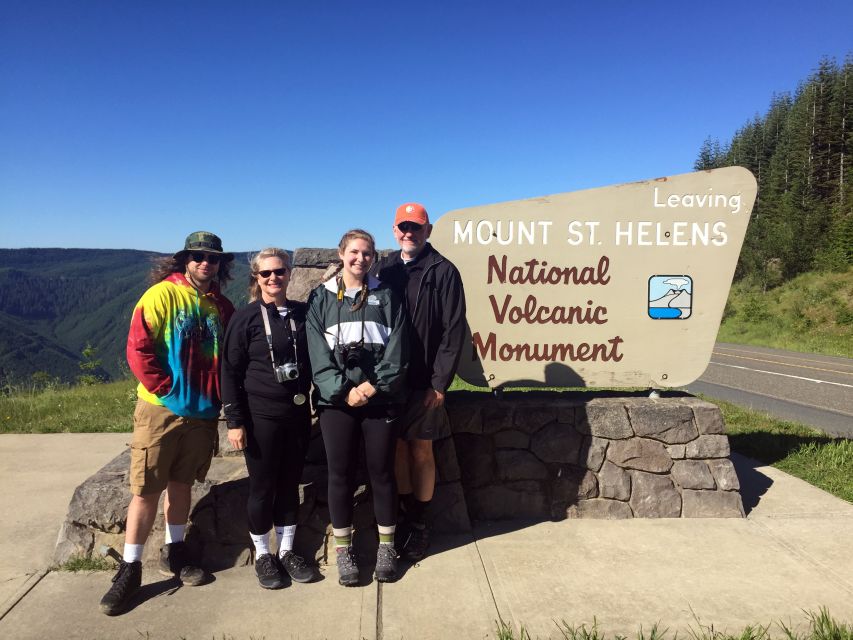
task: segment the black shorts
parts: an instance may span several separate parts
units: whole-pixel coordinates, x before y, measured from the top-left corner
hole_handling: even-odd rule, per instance
[[[425,440],[436,440],[449,436],[451,432],[449,418],[444,404],[431,408],[424,407],[424,399],[428,390],[414,390],[411,395],[403,412],[399,419],[399,438],[406,440],[420,439]]]

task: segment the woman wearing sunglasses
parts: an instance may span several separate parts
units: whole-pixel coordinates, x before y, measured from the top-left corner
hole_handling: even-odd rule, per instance
[[[307,398],[311,377],[305,326],[306,304],[287,300],[286,293],[291,271],[289,255],[282,249],[266,248],[252,258],[249,293],[250,303],[235,314],[226,331],[222,371],[222,394],[230,444],[236,449],[244,451],[249,477],[248,524],[255,551],[255,569],[261,587],[274,590],[285,586],[285,573],[296,582],[310,582],[315,573],[293,550],[299,503],[298,489],[310,432],[310,412]],[[270,535],[272,527],[276,530],[278,553],[270,550]]]
[[[379,538],[374,578],[382,582],[395,580],[397,573],[397,556],[394,548],[397,502],[394,464],[399,408],[406,397],[405,376],[407,357],[406,325],[401,300],[393,291],[368,273],[375,260],[375,242],[369,233],[356,229],[345,233],[339,245],[339,256],[344,265],[340,274],[317,287],[310,296],[307,324],[317,409],[328,461],[328,501],[334,534],[340,585],[351,586],[359,582],[359,571],[352,549],[353,499],[354,481],[360,445],[363,441]]]

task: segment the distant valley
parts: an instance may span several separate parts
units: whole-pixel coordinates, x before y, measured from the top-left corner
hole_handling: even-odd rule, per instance
[[[0,385],[25,383],[31,380],[33,374],[40,371],[67,382],[74,381],[80,373],[81,352],[88,343],[96,348],[101,365],[100,375],[107,380],[121,377],[126,370],[125,345],[132,309],[148,285],[147,278],[153,259],[165,255],[147,251],[100,249],[35,249],[0,249]],[[248,275],[248,253],[237,253],[232,270],[233,279],[226,288],[226,294],[237,306],[245,301]]]

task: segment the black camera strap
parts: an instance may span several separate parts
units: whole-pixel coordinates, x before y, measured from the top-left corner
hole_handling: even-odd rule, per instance
[[[274,372],[276,368],[273,350],[273,345],[272,334],[269,320],[268,311],[265,305],[261,302],[260,309],[265,329],[266,338],[268,345],[271,362]],[[291,333],[291,341],[293,342],[294,358],[294,364],[298,367],[298,351],[296,343],[296,326],[292,313],[288,313]]]

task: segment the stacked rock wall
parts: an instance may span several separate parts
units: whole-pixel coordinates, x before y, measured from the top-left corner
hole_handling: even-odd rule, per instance
[[[292,258],[292,271],[287,293],[289,299],[303,302],[307,300],[311,290],[319,284],[333,275],[338,270],[339,266],[337,251],[333,249],[303,248],[295,251]]]
[[[466,503],[471,519],[536,518],[743,517],[738,480],[729,457],[729,445],[719,408],[694,398],[602,398],[585,401],[564,398],[559,394],[513,394],[502,401],[486,393],[450,393],[448,406]]]

